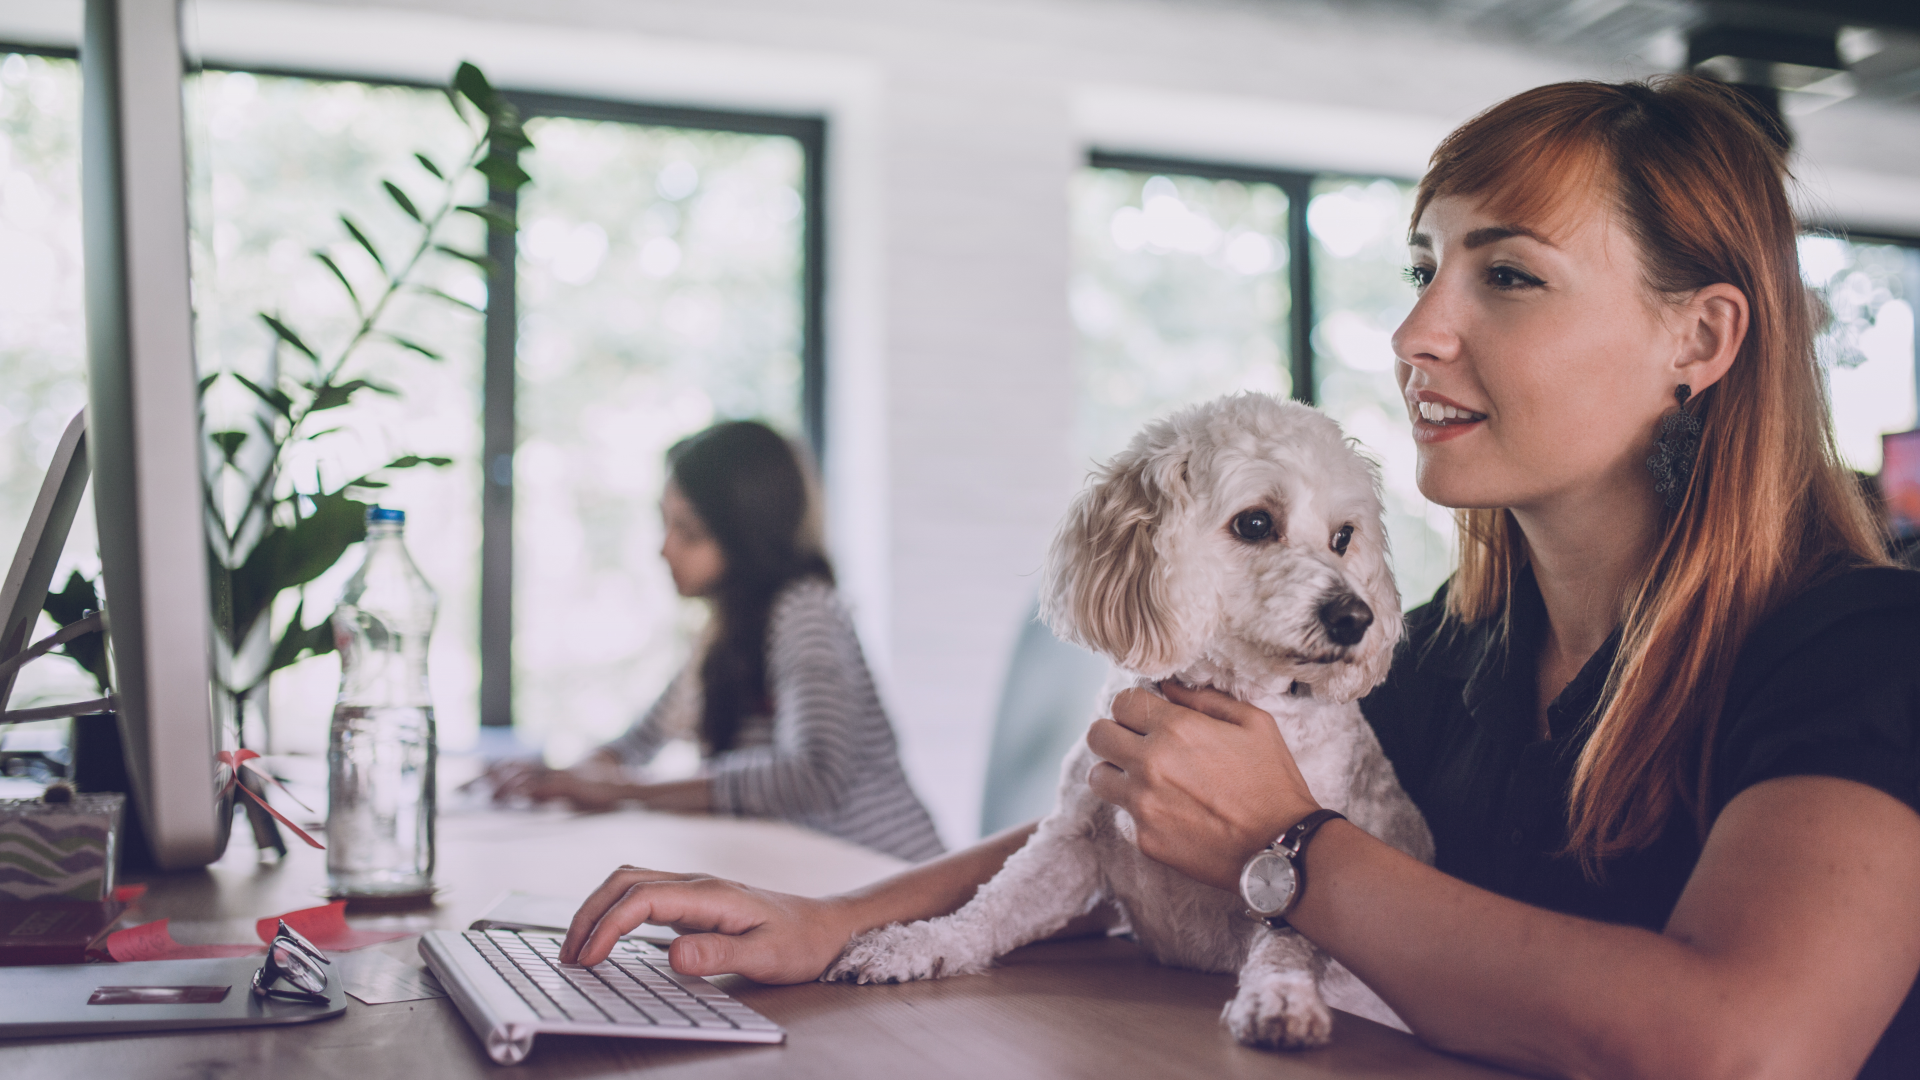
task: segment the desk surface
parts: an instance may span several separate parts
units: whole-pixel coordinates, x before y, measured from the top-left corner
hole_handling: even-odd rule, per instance
[[[442,999],[369,1006],[351,1001],[346,1017],[309,1026],[263,1030],[0,1041],[0,1076],[345,1078],[506,1076],[579,1078],[625,1075],[641,1070],[678,1080],[729,1077],[859,1078],[1006,1077],[1491,1077],[1505,1075],[1429,1051],[1402,1033],[1338,1013],[1332,1045],[1297,1055],[1255,1051],[1236,1045],[1217,1021],[1233,979],[1158,966],[1123,939],[1048,942],[1017,951],[989,974],[896,986],[761,986],[733,976],[715,980],[790,1031],[785,1046],[744,1047],[629,1039],[541,1036],[527,1062],[509,1070],[492,1065],[451,1004]],[[419,929],[464,927],[507,889],[557,896],[583,896],[619,862],[725,875],[788,891],[818,894],[847,888],[894,872],[899,861],[784,824],[626,812],[594,816],[488,811],[445,815],[441,822],[438,907],[426,913],[353,920],[358,927]],[[140,914],[171,919],[176,938],[186,943],[251,941],[256,917],[318,903],[325,869],[320,854],[301,848],[279,865],[261,865],[239,831],[228,856],[209,870],[155,877]],[[400,958],[413,955],[411,939],[379,947]]]

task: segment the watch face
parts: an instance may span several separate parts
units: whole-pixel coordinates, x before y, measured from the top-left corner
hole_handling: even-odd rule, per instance
[[[1242,897],[1255,913],[1265,916],[1282,911],[1290,902],[1297,888],[1297,873],[1292,861],[1271,851],[1263,851],[1252,858],[1243,870],[1240,883]]]

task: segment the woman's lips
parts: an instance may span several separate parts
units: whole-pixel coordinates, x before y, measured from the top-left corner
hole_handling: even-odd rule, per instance
[[[1467,409],[1436,394],[1421,392],[1413,402],[1413,431],[1416,441],[1429,444],[1447,441],[1460,436],[1485,422],[1488,415]]]

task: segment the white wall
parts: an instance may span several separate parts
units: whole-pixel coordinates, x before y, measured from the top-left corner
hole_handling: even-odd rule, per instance
[[[1434,141],[1461,120],[1512,92],[1561,78],[1630,78],[1655,70],[1634,58],[1600,65],[1462,36],[1451,30],[1304,3],[1140,0],[397,0],[378,3],[199,0],[192,25],[209,60],[440,79],[459,58],[474,58],[502,85],[829,116],[830,476],[835,552],[900,730],[909,769],[951,843],[974,836],[992,715],[1002,675],[1051,527],[1086,466],[1070,459],[1072,333],[1067,314],[1068,180],[1089,146],[1301,167],[1417,174]],[[1852,101],[1798,122],[1821,218],[1920,233],[1920,113]],[[73,0],[0,0],[0,37],[57,40],[78,22]]]

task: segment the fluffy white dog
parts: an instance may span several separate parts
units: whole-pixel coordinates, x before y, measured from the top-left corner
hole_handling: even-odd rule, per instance
[[[1105,654],[1118,666],[1102,697],[1171,677],[1191,686],[1211,686],[1273,714],[1316,798],[1373,835],[1431,863],[1432,837],[1353,701],[1384,678],[1401,631],[1400,601],[1388,567],[1376,471],[1347,444],[1333,420],[1310,408],[1259,394],[1241,394],[1191,408],[1149,425],[1078,496],[1051,546],[1043,589],[1042,614],[1059,635]],[[1027,843],[968,904],[944,918],[877,929],[855,939],[822,978],[886,983],[981,972],[999,955],[1050,934],[1102,902],[1118,902],[1138,939],[1163,963],[1214,972],[1239,971],[1239,990],[1222,1014],[1233,1036],[1248,1044],[1293,1048],[1322,1044],[1331,1032],[1330,1005],[1403,1028],[1405,1024],[1357,978],[1289,927],[1276,930],[1251,915],[1239,895],[1203,885],[1139,853],[1130,816],[1092,796],[1086,778],[1096,759],[1083,743],[1064,762],[1058,804]]]

